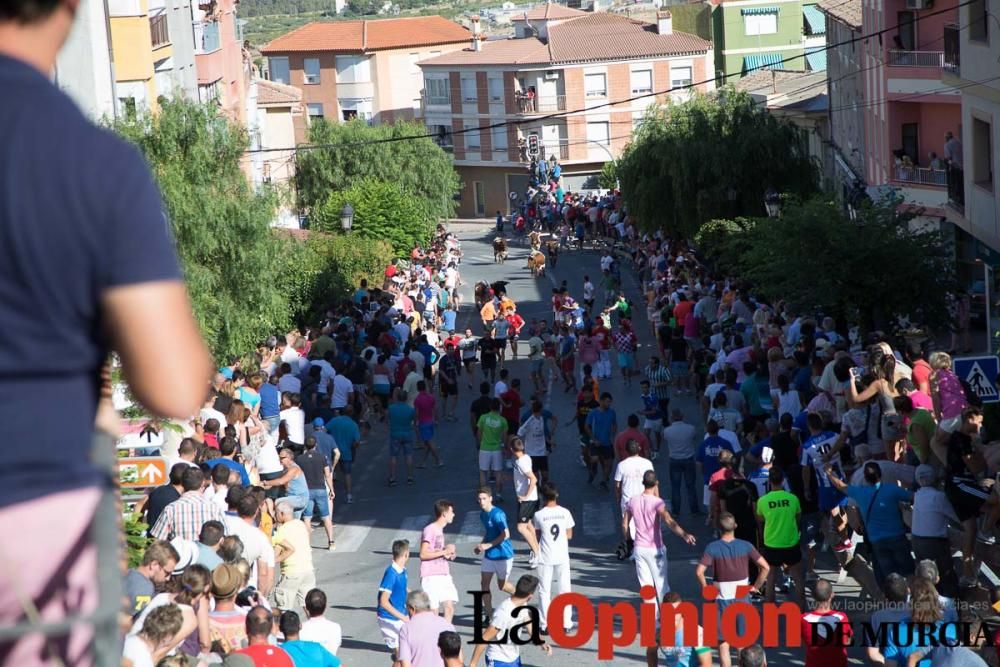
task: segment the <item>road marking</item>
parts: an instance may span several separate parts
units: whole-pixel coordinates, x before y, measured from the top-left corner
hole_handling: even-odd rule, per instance
[[[479,511],[468,511],[464,517],[460,529],[460,534],[456,541],[458,543],[477,543],[482,539],[483,528]]]
[[[375,520],[366,520],[346,525],[338,525],[335,529],[336,553],[352,553],[357,552],[367,537],[375,523]]]
[[[391,548],[392,542],[405,539],[409,542],[411,549],[419,549],[422,532],[423,528],[431,521],[431,517],[428,513],[423,515],[405,517],[402,522],[400,528],[390,542],[389,547]]]
[[[616,530],[616,518],[610,500],[603,502],[588,502],[583,504],[583,532],[586,537],[602,537],[614,534]]]

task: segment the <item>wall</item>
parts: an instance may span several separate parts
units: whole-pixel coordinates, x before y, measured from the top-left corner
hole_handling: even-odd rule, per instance
[[[295,145],[295,134],[293,116],[293,109],[289,107],[272,107],[264,110],[261,136],[262,148],[278,148],[291,146]],[[270,164],[271,181],[277,183],[289,181],[294,174],[294,151],[280,151],[269,155],[265,158]],[[301,113],[301,109],[296,108],[296,113]]]
[[[778,6],[777,33],[764,35],[746,35],[741,9],[750,8],[742,3],[724,3],[714,9],[713,32],[715,39],[715,54],[716,69],[721,69],[734,80],[739,77],[742,71],[744,57],[754,53],[779,53],[788,59],[802,54],[802,32],[803,26],[802,5],[800,0],[776,0],[751,6]],[[786,64],[786,69],[805,69],[804,59],[800,57]]]
[[[244,70],[242,44],[238,38],[236,31],[236,0],[216,0],[219,5],[218,11],[220,15],[219,24],[220,36],[224,58],[223,68],[224,72],[222,89],[223,107],[227,114],[234,119],[245,122],[246,118],[246,83],[244,79]]]
[[[970,231],[996,249],[1000,249],[1000,190],[997,183],[997,172],[1000,167],[1000,91],[996,88],[976,87],[981,94],[972,93],[970,88],[963,91],[962,125],[963,156],[965,171],[965,217],[969,220],[971,227]],[[992,160],[993,178],[992,189],[973,183],[973,162],[974,148],[972,140],[973,124],[974,117],[991,123]],[[963,53],[962,69],[965,77],[965,53]],[[994,44],[997,40],[995,33],[992,38]]]
[[[864,81],[860,69],[861,48],[857,42],[829,50],[827,60],[828,89],[833,147],[853,171],[853,176],[863,176],[865,169],[864,117],[862,107],[864,103]],[[860,36],[860,32],[855,31],[845,24],[827,17],[827,33],[830,43],[841,43]],[[839,184],[835,184],[835,190],[840,193]]]
[[[111,54],[104,0],[81,0],[72,29],[57,57],[54,78],[58,87],[68,94],[87,116],[94,120],[115,115],[115,90],[111,62]]]
[[[415,54],[418,62],[439,55],[466,48],[467,43],[461,43],[383,51],[373,53],[372,74],[375,85],[374,116],[375,122],[392,122],[398,119],[412,120],[419,112],[421,95],[423,88],[423,77],[420,68],[411,66],[411,54]]]
[[[115,67],[116,81],[147,81],[153,76],[153,61],[151,47],[150,26],[148,16],[144,14],[137,16],[119,16],[111,18],[111,30]]]
[[[167,0],[168,27],[173,54],[173,70],[171,76],[173,80],[173,93],[194,100],[198,100],[198,76],[195,60],[192,26],[193,18],[191,0]]]

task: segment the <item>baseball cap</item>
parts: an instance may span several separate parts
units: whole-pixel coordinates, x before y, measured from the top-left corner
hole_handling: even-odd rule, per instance
[[[192,541],[177,537],[169,542],[174,547],[178,554],[179,558],[172,574],[175,576],[182,574],[185,569],[196,562],[198,551],[196,544]]]
[[[318,417],[313,420],[313,426],[318,428],[319,427],[325,427],[325,423],[323,419]]]
[[[218,598],[228,598],[232,596],[242,587],[243,577],[239,570],[234,565],[227,563],[222,563],[215,568],[212,573],[211,586],[212,595]]]
[[[233,372],[232,368],[226,367],[222,367],[224,368],[220,368],[218,372],[226,379],[230,381],[233,377]]]

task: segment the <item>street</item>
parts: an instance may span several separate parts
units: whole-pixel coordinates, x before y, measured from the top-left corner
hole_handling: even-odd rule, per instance
[[[446,463],[445,467],[416,470],[416,485],[389,487],[386,482],[387,441],[385,424],[376,424],[366,444],[359,450],[354,469],[354,503],[348,506],[340,479],[335,514],[337,551],[328,554],[320,543],[323,531],[313,531],[314,557],[319,587],[326,591],[332,607],[327,616],[343,625],[344,643],[339,655],[347,664],[368,665],[390,662],[374,618],[378,582],[390,559],[392,541],[403,538],[410,540],[409,589],[419,588],[419,532],[432,519],[432,502],[443,497],[456,503],[456,521],[444,531],[447,542],[456,542],[459,555],[450,568],[462,599],[455,615],[455,625],[467,641],[472,636],[472,597],[464,592],[479,589],[480,559],[471,551],[483,534],[475,498],[478,481],[475,444],[467,417],[473,396],[463,376],[457,422],[438,422],[437,442]],[[571,545],[572,591],[584,594],[594,603],[637,600],[637,588],[633,562],[618,562],[613,553],[620,539],[619,518],[613,494],[587,482],[587,470],[578,462],[577,430],[570,420],[575,411],[575,395],[564,393],[558,380],[546,399],[546,406],[559,420],[555,449],[550,457],[552,478],[561,491],[560,504],[572,511],[576,524]],[[549,268],[545,277],[533,279],[525,266],[526,246],[513,245],[506,265],[493,264],[491,226],[463,224],[451,227],[462,240],[463,307],[457,324],[460,332],[469,324],[477,335],[482,332],[471,289],[478,280],[509,280],[508,290],[525,320],[550,317],[550,289],[564,279],[575,297],[580,299],[584,274],[599,275],[597,251],[562,253],[556,269]],[[698,544],[689,547],[665,529],[664,538],[669,556],[669,583],[686,601],[701,601],[693,569],[712,536],[701,515],[694,519],[686,511],[678,519],[685,529],[697,536]],[[580,649],[555,648],[550,659],[531,646],[522,648],[524,664],[565,665],[596,662],[596,634]],[[626,390],[617,374],[612,380],[601,380],[601,390],[612,392],[620,430],[629,414],[640,408],[638,383]],[[510,487],[501,506],[507,512],[516,554],[513,581],[526,572],[526,544],[514,529],[515,505]],[[644,368],[653,347],[644,307],[635,308],[639,338],[638,367]],[[672,405],[682,408],[688,421],[701,430],[702,424],[695,398],[688,395],[672,399]],[[801,649],[768,649],[768,657],[775,665],[801,664]],[[525,399],[531,392],[527,360],[511,361],[508,351],[507,369],[523,383]],[[644,650],[637,641],[630,647],[615,653],[615,664],[644,662]],[[633,301],[640,302],[636,279],[623,267],[624,285]],[[664,496],[668,487],[666,452],[655,462]],[[838,596],[856,590],[849,580],[838,587]],[[473,648],[467,644],[464,655],[469,659]]]

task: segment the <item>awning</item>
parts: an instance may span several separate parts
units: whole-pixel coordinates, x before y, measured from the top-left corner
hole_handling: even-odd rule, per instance
[[[743,75],[756,70],[771,68],[780,68],[783,62],[783,57],[777,53],[762,53],[744,56],[743,67]]]
[[[805,54],[805,58],[809,68],[812,71],[825,71],[827,68],[827,50],[822,47],[812,51],[807,51]]]
[[[757,7],[741,8],[741,15],[745,16],[749,15],[768,14],[772,13],[776,14],[779,13],[779,8],[775,6],[766,6],[762,7]]]
[[[820,11],[816,5],[803,5],[803,16],[809,34],[814,35],[820,35],[825,34],[826,30],[825,21],[825,15]]]

